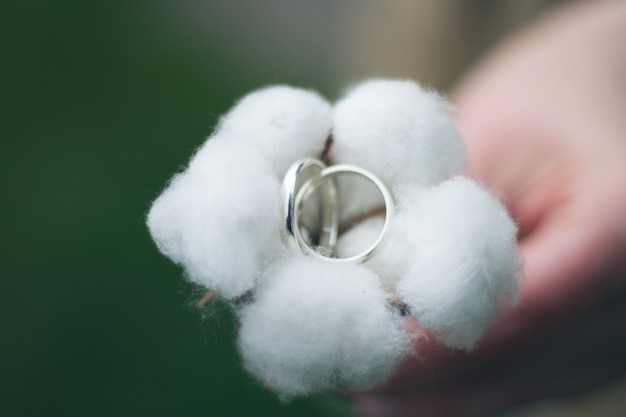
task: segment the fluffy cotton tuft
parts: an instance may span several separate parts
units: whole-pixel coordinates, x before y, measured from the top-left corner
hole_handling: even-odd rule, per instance
[[[186,171],[175,176],[166,189],[153,204],[148,216],[148,227],[161,252],[184,267],[189,279],[210,289],[227,298],[237,297],[255,286],[260,270],[281,251],[280,230],[281,223],[276,196],[279,189],[279,184],[267,163],[256,150],[241,147],[225,142],[210,140],[197,154]]]
[[[256,295],[257,300],[242,310],[239,346],[247,369],[284,398],[324,391],[342,389],[360,390],[370,388],[386,380],[410,347],[410,337],[404,332],[400,315],[389,306],[388,294],[381,289],[378,278],[375,273],[359,265],[326,263],[299,256],[272,270],[273,278]]]
[[[516,244],[516,227],[499,201],[471,180],[463,177],[457,177],[430,190],[417,187],[407,187],[396,192],[400,202],[394,230],[394,241],[376,261],[380,272],[395,276],[398,295],[410,308],[422,328],[431,329],[442,342],[451,347],[470,349],[475,344],[494,321],[497,313],[502,307],[512,305],[517,300],[518,274],[521,267]]]
[[[389,185],[413,184],[432,185],[463,171],[466,160],[464,145],[449,115],[450,105],[440,96],[433,92],[425,90],[412,81],[390,80],[371,80],[358,85],[335,105],[333,135],[335,140],[333,154],[334,162],[354,164],[369,169]]]
[[[332,111],[329,103],[315,92],[286,86],[272,86],[252,93],[241,99],[237,104],[220,122],[217,135],[237,143],[243,147],[250,147],[258,149],[266,159],[276,175],[282,179],[288,167],[297,160],[306,157],[320,157],[324,149],[326,141],[330,134],[332,119]]]

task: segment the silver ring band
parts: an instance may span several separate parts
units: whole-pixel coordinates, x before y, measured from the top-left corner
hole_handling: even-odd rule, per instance
[[[296,216],[295,201],[296,195],[306,181],[319,176],[326,166],[322,161],[312,158],[308,158],[297,161],[289,167],[283,181],[280,193],[282,213],[284,221],[283,236],[289,241],[294,241],[300,250],[308,245],[301,233],[299,220],[301,207]],[[337,199],[337,191],[334,181],[329,181],[324,184],[321,195],[321,229],[316,244],[329,250],[334,251],[338,237],[339,221]]]
[[[295,239],[297,245],[301,251],[317,258],[334,262],[361,263],[367,261],[378,251],[385,239],[395,213],[392,195],[385,185],[377,176],[362,168],[353,165],[341,164],[324,168],[316,175],[311,177],[295,190],[295,199],[290,207],[288,222],[290,226],[290,233]],[[336,189],[333,177],[341,174],[348,174],[359,175],[371,181],[379,190],[383,198],[385,206],[385,220],[381,231],[375,241],[363,251],[352,256],[341,258],[328,256],[323,252],[329,252],[329,256],[333,254],[337,236],[338,223]],[[302,208],[303,204],[316,189],[322,185],[335,191],[335,196],[326,198],[328,204],[332,205],[333,220],[328,224],[334,236],[332,245],[325,246],[320,244],[317,251],[307,243],[299,227]]]

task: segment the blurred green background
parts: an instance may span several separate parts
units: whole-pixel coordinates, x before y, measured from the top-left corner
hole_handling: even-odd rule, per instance
[[[264,35],[267,27],[245,25],[261,7],[246,8],[244,4],[188,2],[101,1],[26,1],[0,5],[2,164],[2,221],[0,296],[0,416],[163,416],[322,415],[337,407],[332,399],[303,400],[284,406],[243,372],[234,344],[234,319],[224,307],[207,320],[192,306],[196,293],[183,282],[180,269],[158,253],[144,226],[145,213],[164,185],[208,135],[219,117],[240,95],[261,85],[280,81],[326,89],[323,50],[307,48],[310,39],[293,39],[294,19]],[[305,69],[299,55],[315,53]],[[280,38],[288,39],[283,56],[278,56]],[[274,43],[266,55],[263,43]],[[293,58],[297,65],[282,65]]]
[[[183,281],[181,270],[157,252],[144,226],[145,213],[170,176],[182,167],[216,124],[219,117],[244,93],[267,84],[285,83],[314,88],[333,100],[345,83],[367,75],[409,76],[446,90],[460,71],[496,37],[541,10],[541,2],[513,2],[497,14],[481,12],[498,8],[495,1],[443,2],[461,11],[448,26],[456,35],[425,24],[433,15],[416,16],[402,11],[384,12],[377,2],[291,1],[120,1],[37,0],[0,4],[0,165],[1,169],[0,316],[0,416],[296,416],[348,415],[349,406],[340,398],[320,397],[282,404],[243,371],[234,344],[235,319],[224,305],[199,312],[194,305],[200,293]],[[463,12],[472,13],[474,25],[458,26]]]

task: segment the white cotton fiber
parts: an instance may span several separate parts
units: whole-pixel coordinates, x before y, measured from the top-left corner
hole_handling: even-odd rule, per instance
[[[274,259],[282,248],[279,233],[281,224],[277,199],[279,184],[266,162],[256,150],[234,145],[226,141],[209,140],[200,150],[191,162],[187,170],[175,176],[166,189],[154,203],[149,213],[147,222],[151,233],[161,252],[183,267],[191,280],[208,288],[227,298],[236,297],[253,288],[263,267]]]
[[[311,91],[284,86],[272,86],[252,93],[242,98],[232,110],[220,120],[216,136],[221,140],[226,139],[237,143],[241,146],[253,147],[259,150],[269,163],[275,174],[282,179],[288,167],[297,160],[306,157],[320,157],[331,131],[332,113],[330,105],[318,94]]]
[[[349,174],[342,174],[334,177],[335,183],[337,187],[337,196],[339,207],[339,216],[341,227],[344,228],[348,227],[376,211],[384,208],[384,199],[381,192],[375,184],[368,179],[361,176]]]
[[[401,200],[394,232],[396,241],[381,256],[390,255],[377,261],[387,263],[383,270],[398,275],[397,288],[398,295],[408,306],[422,328],[431,329],[440,340],[448,346],[469,349],[478,341],[489,326],[494,322],[497,312],[503,307],[512,305],[517,299],[518,275],[521,267],[516,244],[516,227],[501,204],[485,190],[467,178],[457,177],[427,191],[422,188],[408,187],[396,193]],[[394,265],[394,257],[406,259]]]
[[[369,80],[357,86],[335,105],[333,134],[335,141],[332,154],[335,162],[358,165],[372,171],[388,185],[415,184],[432,185],[463,171],[466,159],[464,145],[449,115],[451,107],[442,97],[431,91],[425,90],[412,81],[392,80]]]
[[[284,398],[337,389],[361,390],[371,388],[387,379],[410,348],[410,337],[403,331],[402,318],[388,306],[388,294],[382,290],[375,273],[359,265],[328,263],[300,256],[278,266],[271,272],[273,276],[256,294],[256,301],[241,310],[241,325],[239,337],[239,346],[247,369]]]
[[[339,236],[336,247],[336,252],[339,257],[346,258],[360,253],[369,247],[379,236],[383,228],[385,219],[383,215],[368,218],[357,224]]]
[[[368,218],[357,224],[338,237],[336,251],[340,258],[347,258],[360,252],[361,252],[371,245],[378,237],[383,228],[385,221],[384,215],[381,215]]]

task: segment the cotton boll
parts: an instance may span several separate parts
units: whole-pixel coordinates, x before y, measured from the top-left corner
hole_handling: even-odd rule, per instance
[[[247,369],[284,398],[337,389],[368,389],[386,380],[409,349],[410,341],[402,327],[402,318],[388,307],[388,295],[382,290],[374,273],[359,265],[328,263],[300,256],[279,265],[270,272],[273,276],[256,294],[257,301],[242,309],[239,347]]]
[[[268,262],[274,259],[282,248],[279,233],[281,224],[277,199],[279,185],[266,162],[257,151],[211,140],[199,151],[190,164],[189,169],[175,177],[151,208],[147,221],[151,233],[161,252],[184,267],[189,279],[210,289],[227,298],[236,297],[251,289],[256,284],[258,276]]]
[[[330,133],[332,120],[331,106],[320,96],[311,91],[284,86],[272,86],[252,93],[242,98],[232,110],[221,120],[215,135],[216,139],[233,141],[242,146],[249,146],[258,149],[268,161],[277,176],[281,178],[292,163],[304,157],[320,157]]]
[[[517,278],[520,268],[516,242],[516,227],[501,204],[485,190],[467,178],[457,177],[433,189],[430,193],[424,194],[422,190],[416,192],[413,199],[406,191],[403,197],[413,201],[414,209],[411,222],[404,216],[404,238],[408,240],[412,251],[410,264],[407,273],[397,281],[397,291],[400,297],[410,308],[422,328],[431,329],[440,340],[448,346],[469,349],[474,345],[493,322],[498,310],[517,301]]]
[[[359,165],[372,171],[389,185],[412,184],[432,185],[461,172],[466,162],[465,148],[460,137],[449,116],[450,106],[442,97],[433,92],[425,90],[412,81],[392,80],[371,80],[357,86],[335,105],[333,134],[335,141],[332,153],[336,162]]]

